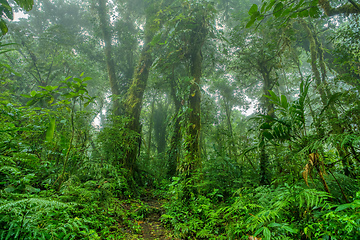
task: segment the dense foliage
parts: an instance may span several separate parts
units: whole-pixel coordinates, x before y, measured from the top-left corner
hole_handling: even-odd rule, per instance
[[[0,239],[244,239],[251,240],[266,239],[360,239],[360,130],[359,62],[360,58],[359,23],[360,5],[356,1],[326,0],[304,1],[272,0],[255,1],[211,0],[85,0],[3,1],[0,7]]]

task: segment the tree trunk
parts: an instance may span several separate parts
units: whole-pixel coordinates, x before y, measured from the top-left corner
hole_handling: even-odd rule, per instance
[[[184,162],[182,164],[181,168],[185,182],[182,198],[187,201],[190,200],[192,194],[197,195],[198,193],[194,183],[195,179],[192,177],[196,170],[200,169],[201,165],[200,133],[201,129],[201,110],[200,106],[201,100],[201,93],[200,89],[202,69],[202,54],[201,50],[207,35],[207,31],[205,17],[201,12],[195,15],[194,24],[190,34],[190,44],[188,54],[189,54],[190,70],[190,75],[192,79],[190,83],[190,92],[188,100],[188,105],[190,110],[188,116],[188,124],[186,140],[186,153]]]
[[[108,16],[106,8],[106,0],[98,0],[98,5],[97,9],[99,17],[100,23],[100,29],[102,33],[104,42],[105,44],[104,48],[105,58],[109,79],[112,95],[114,95],[114,97],[112,101],[113,103],[113,110],[115,115],[120,115],[120,104],[119,100],[116,96],[120,95],[120,93],[117,81],[115,70],[115,65],[112,56],[112,38],[110,29],[108,21],[106,18]]]
[[[262,185],[266,185],[270,184],[271,180],[270,170],[269,167],[270,165],[268,153],[267,153],[265,148],[265,144],[263,144],[260,149],[260,184]],[[269,90],[272,90],[273,85],[273,81],[271,77],[270,76],[271,70],[272,72],[272,67],[268,68],[266,66],[263,62],[258,64],[259,65],[263,79],[263,91],[265,95],[269,95]],[[264,114],[269,115],[267,116],[275,117],[274,111],[274,107],[273,105],[268,98],[262,97],[263,108]],[[265,139],[261,139],[262,142]]]
[[[226,99],[226,96],[223,96],[224,103],[226,116],[228,129],[229,133],[229,138],[228,140],[229,144],[228,148],[229,154],[229,158],[232,159],[234,154],[235,155],[236,155],[236,151],[234,141],[232,125],[231,119],[232,107],[229,100],[228,102]]]
[[[150,43],[153,37],[155,32],[151,25],[151,18],[147,16],[147,20],[144,29],[145,33],[144,46],[141,53],[138,65],[135,71],[132,83],[128,91],[125,103],[124,104],[126,113],[130,120],[127,125],[128,129],[137,133],[138,135],[135,140],[136,144],[127,148],[124,161],[122,164],[125,168],[129,170],[130,177],[133,177],[136,169],[136,158],[139,151],[141,138],[140,136],[141,132],[140,115],[142,106],[143,98],[147,83],[150,68],[153,62],[151,54],[152,49],[149,43]]]
[[[157,145],[157,150],[158,156],[162,158],[165,151],[166,145],[166,127],[167,109],[164,105],[163,102],[159,101],[157,105],[157,109],[155,110],[154,123],[154,132],[155,138]]]
[[[199,26],[192,30],[192,34],[190,42],[193,44],[190,48],[190,74],[192,78],[190,85],[190,93],[188,101],[189,108],[190,110],[189,115],[189,119],[187,137],[187,149],[186,162],[184,170],[186,177],[191,177],[192,173],[196,168],[200,167],[201,159],[200,143],[201,117],[201,111],[200,107],[201,99],[200,82],[201,78],[201,74],[202,56],[201,49],[205,39],[206,33],[206,29],[203,28],[203,22],[199,21],[201,18],[195,23]]]
[[[182,106],[181,101],[176,94],[176,81],[174,71],[174,65],[172,69],[172,74],[170,82],[171,92],[171,96],[173,100],[175,107],[175,120],[173,128],[172,136],[171,137],[170,148],[168,152],[168,164],[167,177],[170,178],[176,175],[177,167],[179,161],[180,153],[181,134],[180,127],[181,118],[182,118],[180,114],[181,106]]]
[[[152,134],[154,119],[154,112],[155,104],[155,100],[156,92],[153,97],[153,99],[151,103],[151,109],[149,121],[149,130],[148,137],[147,152],[147,156],[149,160],[150,158],[151,147],[152,141]]]

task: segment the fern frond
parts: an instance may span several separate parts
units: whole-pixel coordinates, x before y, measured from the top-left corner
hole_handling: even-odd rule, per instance
[[[299,206],[301,209],[304,205],[305,206],[308,208],[318,207],[322,205],[327,202],[330,197],[331,199],[331,195],[328,193],[323,191],[319,191],[315,189],[305,189],[299,193],[296,197],[296,201],[299,202]]]
[[[9,166],[10,165],[15,165],[15,163],[13,159],[12,158],[12,157],[0,155],[0,166],[5,165]]]
[[[16,175],[21,173],[21,172],[18,168],[9,166],[4,166],[0,168],[0,172],[7,174],[11,174]]]
[[[29,198],[31,199],[26,199],[15,201],[10,202],[2,205],[0,207],[0,212],[8,211],[12,209],[12,208],[21,207],[26,207],[24,206],[31,207],[43,208],[48,207],[68,207],[72,205],[68,204],[52,200],[47,200],[39,198]]]

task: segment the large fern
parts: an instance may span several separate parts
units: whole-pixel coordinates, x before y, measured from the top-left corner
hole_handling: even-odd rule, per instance
[[[31,199],[26,199],[15,201],[11,201],[7,203],[0,206],[0,212],[10,212],[15,208],[25,208],[25,209],[34,207],[33,208],[36,210],[40,208],[40,209],[52,207],[68,207],[71,205],[57,201],[38,198],[29,198]]]
[[[75,219],[69,217],[69,216],[64,209],[71,208],[74,204],[63,203],[55,200],[38,198],[30,198],[14,201],[8,201],[0,206],[0,223],[3,227],[0,231],[0,239],[16,239],[21,238],[25,239],[48,238],[51,231],[54,236],[59,236],[59,239],[74,230],[74,227],[77,227],[77,232],[82,224]],[[65,233],[65,235],[60,233]]]
[[[330,194],[314,189],[307,189],[302,186],[296,185],[290,186],[286,184],[277,188],[262,186],[244,195],[244,191],[240,193],[235,202],[232,206],[221,209],[224,213],[224,218],[231,222],[227,227],[227,231],[229,235],[236,236],[248,234],[255,235],[262,235],[266,240],[271,235],[280,238],[280,236],[294,237],[296,240],[299,236],[300,230],[292,225],[294,221],[300,221],[310,214],[314,209],[325,206],[330,198]]]

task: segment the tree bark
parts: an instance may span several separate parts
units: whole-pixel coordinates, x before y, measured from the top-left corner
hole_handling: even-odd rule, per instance
[[[165,151],[166,145],[166,127],[167,109],[164,105],[163,102],[159,101],[156,108],[154,118],[154,131],[155,139],[157,146],[157,150],[158,156],[162,158]]]
[[[116,96],[120,95],[119,87],[117,81],[115,69],[115,65],[112,56],[112,38],[108,20],[105,18],[109,15],[107,15],[106,4],[106,0],[98,0],[98,5],[97,9],[99,17],[100,23],[100,29],[102,33],[104,42],[105,44],[104,49],[105,59],[107,67],[108,74],[112,95],[114,96],[112,101],[113,103],[113,111],[115,115],[120,115],[120,104],[119,100]]]
[[[180,128],[180,123],[182,118],[180,114],[181,106],[182,106],[181,101],[176,94],[176,81],[174,71],[174,66],[173,64],[172,71],[172,75],[170,80],[171,94],[175,107],[175,120],[173,128],[172,136],[171,137],[170,148],[168,152],[168,164],[167,177],[170,178],[176,175],[178,162],[179,162],[180,154],[181,133]]]
[[[186,153],[179,169],[182,174],[182,178],[184,182],[183,192],[181,197],[183,201],[189,201],[191,197],[199,193],[195,183],[199,180],[193,176],[201,167],[201,153],[200,142],[201,120],[201,110],[200,106],[201,100],[201,93],[200,89],[202,70],[202,47],[206,39],[208,29],[205,17],[207,13],[202,9],[202,5],[201,5],[193,10],[193,17],[189,24],[191,24],[190,33],[188,41],[188,49],[187,54],[189,62],[189,74],[191,79],[190,84],[190,91],[188,99],[188,107],[189,109],[188,114],[187,133],[185,139],[186,149]]]
[[[156,93],[155,93],[152,100],[151,105],[151,110],[149,120],[149,129],[148,138],[147,151],[147,155],[150,160],[151,147],[152,143],[152,134],[154,119],[154,113],[155,103],[155,99]]]
[[[186,162],[184,168],[185,177],[190,178],[195,170],[200,167],[201,163],[200,138],[201,124],[201,111],[200,107],[201,99],[201,94],[200,87],[201,81],[202,54],[201,50],[207,35],[207,28],[205,27],[204,16],[200,15],[196,16],[195,25],[191,33],[190,40],[191,46],[189,46],[190,62],[190,75],[192,79],[190,83],[190,93],[188,101],[188,105],[190,110],[189,115],[189,120],[188,127],[186,149],[187,147]]]
[[[148,15],[144,29],[145,33],[144,46],[141,53],[138,65],[135,71],[132,83],[128,91],[125,103],[124,104],[126,113],[130,120],[127,125],[128,128],[138,134],[135,140],[138,144],[129,147],[126,152],[124,162],[122,163],[125,168],[129,170],[129,174],[132,178],[136,169],[136,158],[139,151],[141,138],[140,136],[141,132],[140,115],[143,101],[143,97],[146,87],[150,68],[153,62],[151,54],[152,48],[150,43],[155,33],[154,29],[152,27],[152,22],[150,17]]]

